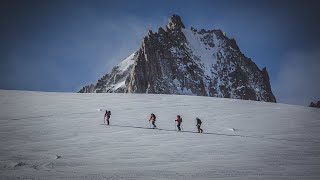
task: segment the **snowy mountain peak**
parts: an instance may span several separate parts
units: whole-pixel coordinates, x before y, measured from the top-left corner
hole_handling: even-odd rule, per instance
[[[264,101],[277,102],[272,92],[268,73],[266,68],[260,70],[254,62],[243,54],[234,39],[228,37],[220,29],[208,30],[191,28],[191,30],[186,29],[179,16],[173,15],[169,20],[166,30],[160,27],[155,34],[150,30],[143,40],[141,47],[112,70],[111,74],[106,75],[98,81],[93,89],[92,86],[84,87],[81,92],[114,92],[137,93],[176,94],[181,94],[220,97]]]

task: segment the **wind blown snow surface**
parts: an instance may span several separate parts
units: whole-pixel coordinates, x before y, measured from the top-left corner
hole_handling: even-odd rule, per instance
[[[175,95],[123,94],[86,94],[10,91],[0,90],[0,136],[1,140],[0,153],[0,179],[214,179],[320,179],[320,110],[316,108],[270,103],[218,98]],[[96,109],[106,109],[111,110],[111,126],[102,125],[104,112]],[[183,132],[175,132],[175,118],[178,113],[183,117]],[[149,113],[155,113],[157,117],[157,125],[159,129],[149,129]],[[203,120],[203,128],[205,133],[201,134],[196,133],[195,116]]]

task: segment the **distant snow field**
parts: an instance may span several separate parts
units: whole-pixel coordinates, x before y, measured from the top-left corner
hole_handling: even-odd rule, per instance
[[[290,105],[240,100],[206,97],[173,95],[129,94],[88,94],[11,91],[0,90],[0,179],[320,179],[320,109]],[[104,112],[97,109],[109,109],[112,114],[110,120],[111,126],[102,125]],[[156,123],[159,129],[149,129],[150,125],[148,121],[150,113],[154,113],[157,117]],[[175,118],[179,113],[183,119],[182,125],[183,132],[175,131]],[[196,133],[195,117],[200,118],[203,122],[203,134]]]

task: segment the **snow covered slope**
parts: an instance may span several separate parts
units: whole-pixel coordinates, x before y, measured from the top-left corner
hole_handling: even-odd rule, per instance
[[[0,179],[214,179],[320,179],[320,109],[299,106],[240,100],[197,96],[142,94],[86,94],[10,91],[0,90]],[[99,108],[111,110],[111,126],[102,125],[104,112],[97,111]],[[156,113],[159,130],[149,129],[148,119],[151,112]],[[176,132],[174,120],[177,114],[182,115],[184,132]],[[202,119],[203,123],[204,134],[196,134],[195,117]]]

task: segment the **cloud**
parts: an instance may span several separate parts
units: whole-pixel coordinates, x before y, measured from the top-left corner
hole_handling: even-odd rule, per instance
[[[275,94],[277,98],[278,102],[292,104],[305,105],[309,105],[311,101],[320,101],[320,48],[311,50],[291,52],[285,55],[284,60],[277,78],[276,82],[274,86]]]

